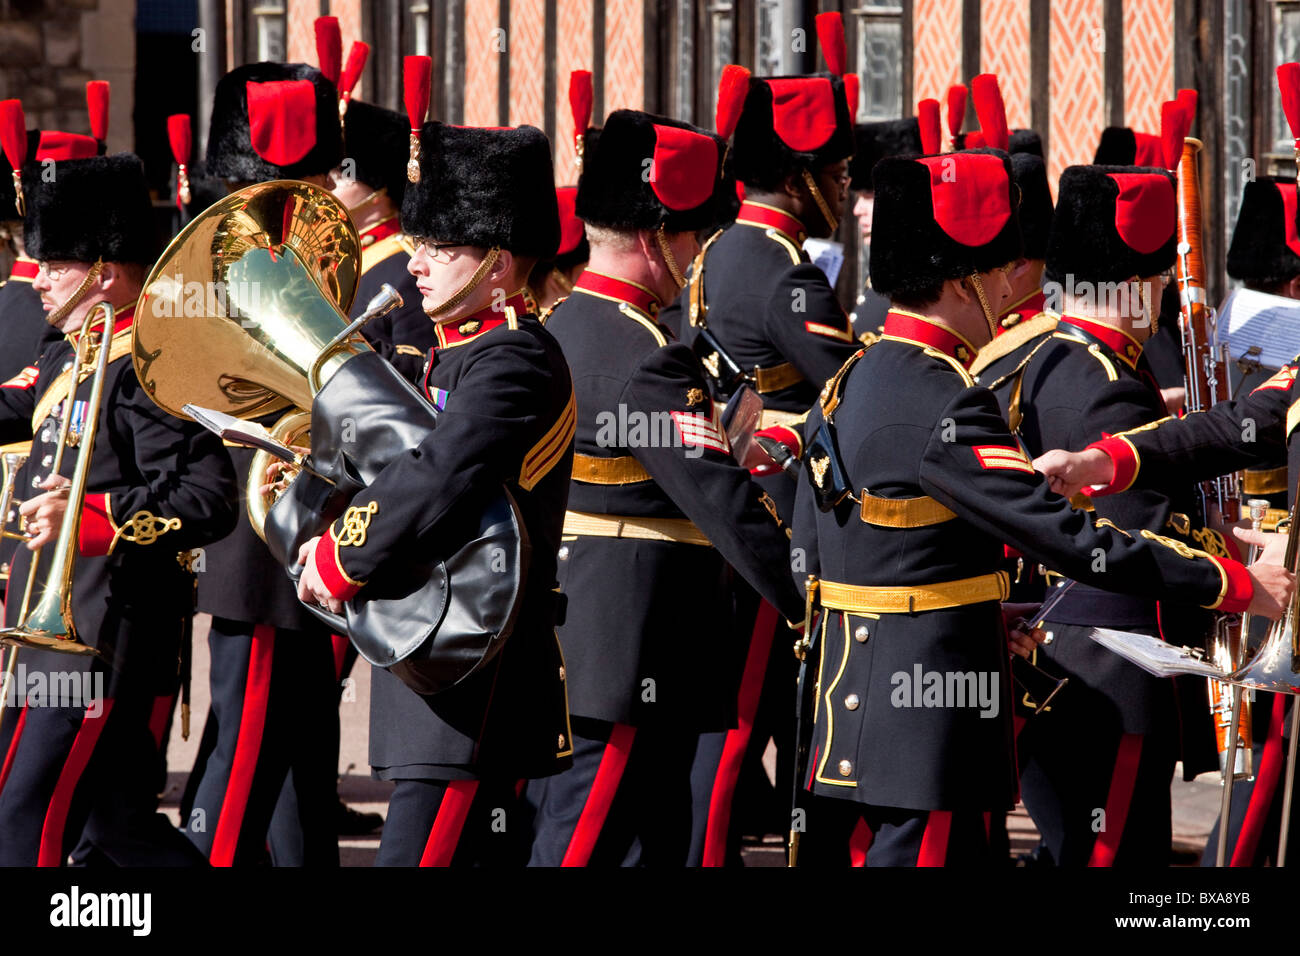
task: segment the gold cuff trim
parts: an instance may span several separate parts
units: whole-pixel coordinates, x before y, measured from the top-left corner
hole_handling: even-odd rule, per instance
[[[566,511],[562,534],[665,541],[704,546],[711,546],[709,539],[689,519],[665,519],[611,516],[571,511]]]
[[[820,585],[822,607],[854,614],[883,613],[912,613],[950,608],[993,601],[1005,601],[1009,594],[1009,575],[1004,571],[991,574],[915,587],[878,587],[843,584],[823,580]]]
[[[803,375],[790,361],[767,368],[754,368],[755,389],[761,394],[771,393],[794,385],[805,380]]]
[[[935,525],[955,519],[956,514],[936,500],[927,496],[899,499],[889,499],[870,495],[864,488],[861,499],[860,517],[863,522],[877,526],[895,528],[915,528]]]
[[[147,510],[138,511],[120,527],[113,521],[109,494],[105,496],[104,502],[106,516],[115,533],[107,551],[111,555],[119,540],[143,546],[153,544],[166,532],[180,529],[183,523],[179,517],[166,518],[157,516]]]
[[[373,517],[377,513],[379,505],[377,501],[370,501],[366,506],[350,506],[341,519],[341,534],[335,539],[338,547],[352,546],[361,547],[366,544],[368,527]]]
[[[612,458],[602,458],[575,453],[572,474],[573,480],[591,484],[608,485],[621,485],[650,480],[651,476],[634,456],[624,456]]]
[[[1249,469],[1244,471],[1242,477],[1242,489],[1245,494],[1262,495],[1279,493],[1288,491],[1288,468],[1285,464],[1277,468],[1267,469]]]

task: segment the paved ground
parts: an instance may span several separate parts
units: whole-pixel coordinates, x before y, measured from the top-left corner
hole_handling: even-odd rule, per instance
[[[351,675],[353,684],[345,693],[341,708],[340,796],[357,810],[385,813],[391,784],[371,779],[367,758],[370,667],[359,660]],[[201,614],[195,621],[191,732],[188,742],[181,739],[179,719],[175,721],[168,749],[168,789],[164,796],[164,809],[179,823],[177,806],[182,788],[193,761],[209,705],[207,635],[209,618]],[[1174,821],[1174,844],[1183,863],[1195,862],[1217,817],[1221,792],[1217,774],[1206,774],[1189,783],[1183,783],[1179,767],[1173,787]],[[348,838],[340,843],[341,861],[344,866],[369,866],[378,848],[378,834],[363,838]],[[1028,853],[1037,843],[1037,832],[1021,806],[1008,821],[1013,854]],[[745,849],[747,866],[784,866],[783,847],[775,837],[765,843]],[[771,775],[774,760],[765,761]]]

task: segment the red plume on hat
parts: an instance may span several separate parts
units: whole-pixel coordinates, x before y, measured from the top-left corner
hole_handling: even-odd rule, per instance
[[[594,100],[593,80],[591,70],[575,70],[570,72],[568,96],[573,126],[575,149],[575,167],[581,173],[584,152],[585,134],[591,123]]]
[[[26,159],[27,141],[25,117],[20,101],[16,99],[0,101],[0,147],[11,167],[16,194],[16,206],[21,215],[24,211],[24,205],[21,181],[21,168]]]
[[[744,67],[736,64],[729,64],[724,67],[720,77],[715,118],[717,134],[725,140],[730,139],[740,119],[749,88],[750,71]]]
[[[345,113],[352,94],[364,68],[370,51],[369,45],[361,41],[354,41],[349,49],[348,57],[340,75],[338,86],[340,97],[339,111],[341,116]]]
[[[922,153],[926,155],[938,154],[942,148],[942,138],[940,114],[940,102],[936,99],[928,98],[922,100],[918,103],[917,114],[918,123],[922,144]]]
[[[858,110],[860,83],[859,76],[854,73],[846,73],[843,77],[846,98],[851,122],[856,122]]]
[[[334,84],[338,85],[342,63],[342,38],[338,17],[322,16],[315,19],[314,27],[318,66],[321,73]]]
[[[403,67],[404,103],[410,124],[410,148],[407,170],[408,181],[417,184],[420,180],[419,155],[419,133],[428,111],[431,92],[432,61],[429,56],[409,55],[404,57]]]
[[[949,87],[946,95],[948,132],[955,147],[956,138],[965,122],[967,98],[967,87],[962,84],[955,84]]]
[[[830,72],[836,76],[843,76],[847,67],[847,51],[843,21],[840,12],[833,11],[819,14],[815,17],[815,26],[822,52]]]
[[[1283,109],[1294,139],[1297,156],[1300,156],[1300,63],[1291,62],[1280,65],[1276,70]]]
[[[984,145],[998,150],[1007,151],[1009,146],[1009,131],[1006,118],[1004,102],[1000,90],[996,74],[987,73],[975,76],[971,82],[971,95],[983,135]]]
[[[1184,147],[1184,141],[1191,126],[1191,116],[1187,114],[1182,103],[1177,100],[1163,102],[1161,109],[1161,151],[1166,168],[1172,171],[1177,169]]]
[[[106,141],[108,133],[108,129],[110,94],[110,85],[108,81],[98,80],[87,81],[86,88],[86,96],[90,130],[93,138],[102,143]]]
[[[187,114],[174,114],[167,117],[168,139],[174,161],[178,164],[177,185],[177,202],[178,208],[188,205],[191,199],[187,168],[190,160],[192,145],[191,117]]]

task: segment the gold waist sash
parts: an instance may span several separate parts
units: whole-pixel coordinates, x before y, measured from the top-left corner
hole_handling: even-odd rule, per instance
[[[1005,601],[1009,594],[1009,575],[1000,572],[952,581],[912,587],[878,587],[843,584],[824,580],[819,583],[821,604],[825,608],[859,614],[908,613],[937,610],[993,601]]]
[[[711,546],[709,539],[688,519],[624,517],[571,511],[566,511],[562,534],[665,541],[704,546]]]

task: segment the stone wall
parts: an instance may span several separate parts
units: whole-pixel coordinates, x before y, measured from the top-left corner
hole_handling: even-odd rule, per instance
[[[0,0],[0,97],[21,99],[30,125],[86,134],[89,130],[85,99],[85,83],[94,78],[112,82],[108,147],[110,152],[129,150],[133,147],[132,121],[135,61],[134,0]]]

